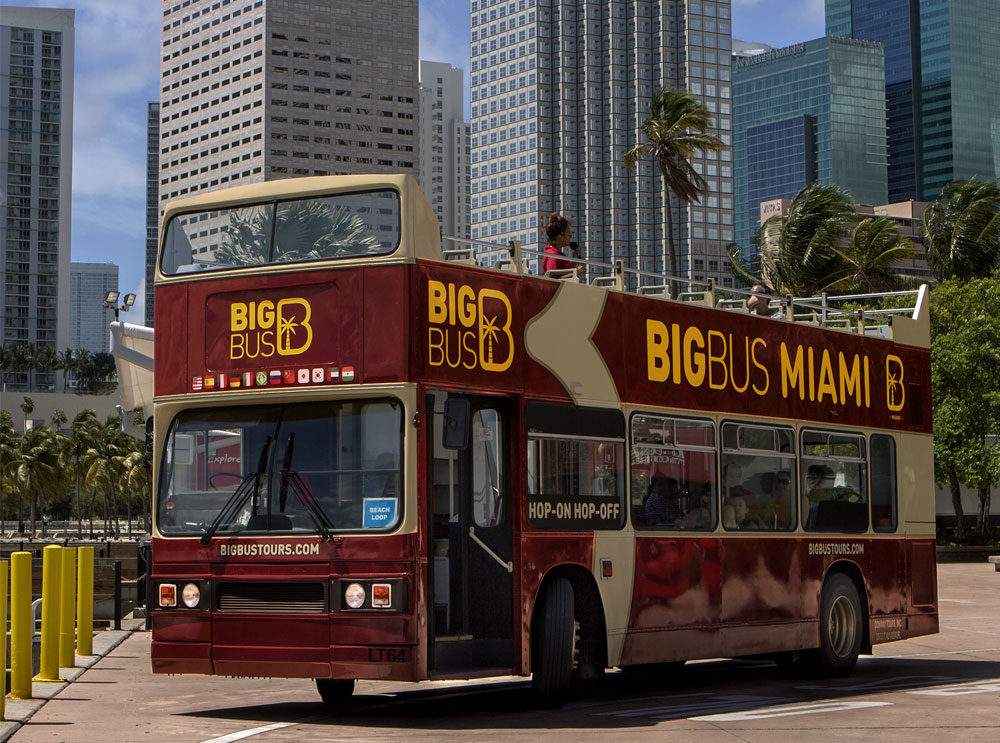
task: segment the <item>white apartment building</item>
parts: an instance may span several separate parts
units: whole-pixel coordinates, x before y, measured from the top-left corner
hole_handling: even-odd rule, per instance
[[[298,176],[388,172],[418,174],[417,150],[418,142],[418,0],[337,0],[162,0],[159,196],[161,210],[166,201],[229,185]]]
[[[551,210],[572,219],[575,237],[589,259],[605,261],[623,259],[629,267],[660,274],[665,270],[663,189],[653,160],[645,160],[633,174],[623,165],[624,154],[637,142],[653,96],[661,87],[685,88],[706,105],[712,115],[712,130],[727,146],[720,152],[704,153],[694,165],[707,181],[709,192],[700,204],[673,204],[675,239],[683,275],[694,278],[714,277],[723,285],[731,281],[725,246],[733,240],[733,203],[730,0],[626,0],[618,3],[593,0],[471,0],[472,237],[500,243],[516,237],[528,248],[544,246],[544,225]]]
[[[439,219],[444,235],[466,238],[470,237],[470,142],[469,125],[464,118],[464,71],[447,64],[420,60],[420,186]]]
[[[119,268],[115,263],[97,263],[73,262],[71,266],[70,327],[70,338],[69,347],[73,349],[83,348],[93,353],[106,353],[110,351],[110,324],[114,319],[114,311],[104,309],[104,297],[109,290],[118,290]],[[123,321],[132,319],[122,315]],[[136,318],[137,323],[142,321]]]
[[[70,251],[74,72],[74,11],[46,8],[4,7],[0,11],[0,187],[0,277],[0,345],[24,343],[59,352],[69,344]],[[7,389],[49,389],[56,383],[53,371],[10,373],[7,377]]]
[[[146,252],[144,298],[144,319],[135,321],[148,327],[153,327],[154,307],[154,289],[155,265],[158,247],[158,234],[160,210],[159,205],[159,117],[160,105],[158,101],[149,101],[147,105],[147,159],[146,182]]]

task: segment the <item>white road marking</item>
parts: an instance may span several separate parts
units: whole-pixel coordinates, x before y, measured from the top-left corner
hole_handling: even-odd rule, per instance
[[[751,721],[773,718],[843,711],[847,711],[884,706],[892,706],[887,702],[825,702],[821,703],[811,703],[753,710],[688,718],[693,721],[712,722],[728,722]]]
[[[1000,693],[1000,679],[989,679],[939,687],[931,689],[913,691],[907,692],[913,694],[937,696],[955,696],[986,693]]]
[[[278,729],[290,727],[299,724],[296,722],[286,722],[284,723],[276,723],[255,728],[239,731],[204,741],[203,743],[231,743],[242,740],[263,733]]]

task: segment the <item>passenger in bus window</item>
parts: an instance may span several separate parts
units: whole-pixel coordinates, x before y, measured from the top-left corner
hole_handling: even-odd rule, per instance
[[[643,509],[646,525],[652,526],[659,525],[672,525],[683,519],[684,513],[681,501],[681,493],[678,482],[675,478],[667,477],[660,473],[655,473],[652,478],[647,495],[644,501]]]
[[[742,496],[731,496],[727,501],[723,511],[723,526],[729,530],[758,530],[766,528],[765,524],[755,516],[751,515],[746,499]]]
[[[828,466],[820,464],[813,464],[808,467],[805,478],[805,485],[801,499],[803,526],[807,529],[815,529],[817,507],[821,501],[829,500],[835,497],[834,478],[833,470]]]
[[[685,529],[706,529],[713,526],[712,498],[712,486],[708,483],[691,482],[688,489],[689,493],[689,499],[694,499],[689,503],[685,514],[679,526]]]
[[[758,283],[751,287],[752,294],[745,303],[750,314],[754,314],[775,319],[784,319],[784,314],[776,309],[771,307],[769,299],[765,295],[770,295],[774,292],[763,284]]]
[[[571,222],[556,212],[551,212],[545,229],[548,242],[544,250],[546,254],[542,262],[542,275],[551,270],[572,269],[576,267],[577,276],[583,276],[585,269],[583,264],[577,265],[565,258],[564,248],[571,245],[572,235]],[[579,250],[573,242],[574,257],[579,257]]]
[[[769,528],[780,529],[786,529],[791,528],[793,521],[792,512],[794,496],[794,485],[790,471],[786,470],[764,473],[761,478],[761,484],[767,498],[766,507],[763,516],[763,521]]]
[[[742,466],[739,462],[733,461],[729,461],[723,467],[723,480],[725,489],[724,493],[727,498],[738,497],[742,497],[751,508],[755,508],[759,505],[756,495],[749,489],[745,487],[744,483]]]

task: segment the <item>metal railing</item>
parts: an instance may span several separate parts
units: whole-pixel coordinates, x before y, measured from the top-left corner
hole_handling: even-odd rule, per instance
[[[771,308],[780,310],[781,316],[774,319],[848,330],[852,332],[887,337],[893,315],[916,316],[926,304],[928,286],[913,290],[847,295],[832,295],[825,292],[816,297],[796,298],[790,295],[779,296],[733,287],[718,288],[713,279],[703,280],[650,272],[625,266],[623,259],[610,263],[566,255],[559,258],[574,264],[573,268],[550,270],[542,274],[535,268],[547,254],[541,250],[525,248],[515,239],[504,245],[483,240],[443,235],[442,240],[462,247],[450,248],[442,251],[446,260],[543,278],[586,283],[642,296],[697,303],[730,311],[748,312],[746,300],[753,296],[766,301]],[[846,302],[861,302],[902,296],[914,296],[913,307],[841,309],[839,305]],[[586,266],[587,271],[582,277],[577,273],[577,266]]]

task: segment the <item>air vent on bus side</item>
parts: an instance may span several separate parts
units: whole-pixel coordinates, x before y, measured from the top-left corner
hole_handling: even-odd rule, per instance
[[[224,582],[219,584],[215,593],[217,610],[229,612],[262,613],[313,613],[320,614],[328,612],[325,588],[324,583],[304,582]]]

